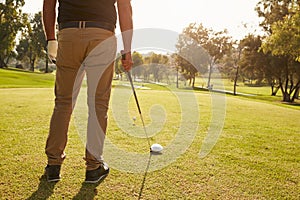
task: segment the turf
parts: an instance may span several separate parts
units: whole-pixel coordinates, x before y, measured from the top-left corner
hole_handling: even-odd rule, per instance
[[[199,128],[191,145],[184,154],[178,157],[176,161],[160,170],[148,173],[143,185],[144,173],[129,173],[112,168],[109,177],[99,185],[83,185],[84,173],[84,163],[82,159],[85,151],[73,120],[71,124],[67,149],[67,158],[62,168],[63,180],[56,184],[47,184],[44,179],[40,179],[46,162],[44,147],[53,104],[53,93],[51,88],[44,89],[1,89],[0,91],[2,119],[0,123],[1,159],[0,171],[1,177],[0,186],[2,199],[44,199],[48,197],[54,199],[138,199],[141,188],[144,187],[141,195],[143,199],[299,199],[300,138],[299,110],[291,109],[269,104],[231,97],[227,98],[227,111],[224,129],[219,140],[212,152],[204,159],[199,159],[199,151],[209,125],[211,100],[210,95],[203,93],[196,93],[201,116]],[[149,98],[155,96],[155,102],[165,106],[168,116],[161,133],[152,138],[167,146],[178,127],[174,126],[173,122],[177,117],[178,108],[166,104],[176,105],[174,98],[168,91],[137,91],[146,114],[153,103]],[[147,144],[145,139],[140,139],[129,136],[117,126],[110,111],[108,137],[115,144],[128,151],[146,151]],[[136,115],[134,102],[130,99],[129,104],[131,115]],[[146,165],[136,163],[137,167],[146,168]],[[149,115],[145,120],[150,123]]]
[[[0,88],[42,88],[53,87],[53,84],[54,78],[53,74],[48,74],[42,73],[32,72],[10,68],[8,69],[1,69],[0,67]]]
[[[138,95],[149,134],[153,134],[150,142],[158,142],[166,147],[171,144],[179,128],[187,125],[192,127],[198,122],[198,128],[191,143],[184,152],[171,163],[161,169],[153,171],[155,160],[161,157],[151,157],[149,172],[145,174],[147,163],[141,162],[132,163],[142,171],[133,170],[129,172],[122,170],[120,166],[108,157],[105,158],[111,167],[111,174],[99,185],[88,185],[83,183],[85,170],[84,159],[84,145],[81,138],[82,134],[78,116],[83,117],[82,110],[75,111],[70,126],[68,145],[66,150],[67,158],[62,168],[62,180],[56,184],[48,184],[42,175],[46,164],[46,159],[44,151],[54,99],[52,86],[45,88],[47,84],[37,88],[30,88],[34,86],[32,80],[28,82],[29,88],[5,88],[0,89],[0,177],[0,199],[140,199],[197,199],[300,199],[300,192],[300,130],[300,114],[299,107],[287,107],[273,101],[231,96],[226,97],[226,115],[224,127],[220,137],[210,154],[202,159],[198,155],[209,128],[212,115],[212,97],[210,93],[197,91],[193,94],[198,103],[190,109],[199,109],[200,117],[191,119],[187,124],[182,124],[181,101],[188,105],[194,105],[189,102],[181,99],[193,91],[189,90],[184,91],[185,95],[178,98],[176,91],[149,85],[151,90],[136,89]],[[143,134],[139,117],[134,100],[131,96],[123,96],[131,90],[115,81],[110,105],[108,133],[107,139],[124,151],[140,154],[147,154],[148,150],[146,139],[135,137]],[[77,106],[84,105],[84,87],[79,100]],[[130,130],[136,130],[134,135],[130,135]],[[34,74],[43,78],[44,74]],[[135,116],[137,118],[135,122],[131,119]],[[172,151],[167,148],[165,154]]]

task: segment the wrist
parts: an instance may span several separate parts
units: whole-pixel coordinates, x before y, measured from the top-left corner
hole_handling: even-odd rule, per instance
[[[125,49],[121,51],[126,54],[128,53],[131,53],[131,49]]]
[[[131,50],[121,50],[121,54],[124,55],[130,54],[131,56]]]
[[[53,38],[51,39],[47,39],[47,44],[49,41],[53,41],[57,39]]]

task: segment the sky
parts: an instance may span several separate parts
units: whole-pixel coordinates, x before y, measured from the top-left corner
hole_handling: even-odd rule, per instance
[[[254,10],[255,6],[259,0],[132,0],[134,27],[135,29],[146,28],[161,28],[181,33],[183,29],[191,23],[202,23],[207,28],[211,28],[216,31],[227,29],[229,33],[229,35],[236,39],[241,39],[250,32],[253,32],[259,29],[258,25],[260,20],[257,15],[256,11]],[[23,9],[24,12],[34,13],[42,10],[42,0],[25,0],[25,5]],[[248,24],[248,28],[244,28],[243,24]]]

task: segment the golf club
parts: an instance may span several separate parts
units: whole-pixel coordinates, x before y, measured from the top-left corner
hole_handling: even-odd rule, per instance
[[[150,151],[151,152],[159,152],[164,148],[159,144],[154,144],[151,146],[148,135],[146,129],[142,114],[138,100],[133,83],[130,71],[128,71],[126,72],[134,95],[135,100],[138,110],[143,126],[143,127],[147,140]],[[125,60],[126,58],[126,54],[122,51],[121,50],[122,60]]]

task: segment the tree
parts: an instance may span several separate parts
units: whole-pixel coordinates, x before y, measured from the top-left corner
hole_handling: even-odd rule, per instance
[[[236,95],[237,93],[237,82],[240,75],[240,64],[242,48],[240,41],[238,43],[237,41],[233,44],[233,48],[230,49],[224,56],[221,61],[222,65],[220,68],[219,66],[219,68],[221,72],[226,74],[234,81],[234,85],[233,94]]]
[[[134,51],[132,55],[133,65],[132,74],[135,80],[136,77],[142,76],[141,75],[143,72],[143,68],[141,67],[143,64],[143,58],[141,54],[135,51]]]
[[[175,65],[179,67],[177,70],[181,69],[181,73],[185,78],[185,79],[189,80],[189,85],[193,87],[194,87],[196,75],[199,73],[205,74],[208,70],[209,60],[209,56],[207,52],[197,41],[190,37],[185,33],[184,33],[179,36],[179,38],[177,44],[176,43],[177,52],[175,55]]]
[[[300,10],[300,6],[298,11],[293,15],[291,16],[287,16],[282,20],[273,23],[272,28],[272,34],[266,40],[262,47],[266,50],[272,50],[272,54],[282,56],[285,55],[290,56],[291,58],[295,60],[300,61],[300,35],[299,31],[300,27],[300,16],[299,12]]]
[[[27,63],[27,62],[29,63],[30,62],[29,58],[30,56],[26,54],[30,54],[31,50],[30,52],[30,45],[28,40],[24,37],[19,41],[19,43],[16,48],[17,54],[17,60]]]
[[[166,70],[167,70],[166,65],[167,64],[169,59],[168,58],[166,55],[152,53],[151,57],[150,55],[151,64],[152,65],[150,65],[153,76],[155,82],[161,82],[165,74]]]
[[[290,14],[289,10],[294,7],[300,6],[299,5],[299,1],[297,0],[282,0],[278,1],[270,0],[261,0],[256,6],[255,10],[257,11],[259,17],[263,18],[265,19],[261,22],[260,26],[263,27],[266,32],[270,34],[272,33],[272,29],[271,28],[272,24],[283,19],[286,16]]]
[[[144,65],[143,76],[144,77],[144,81],[148,82],[150,78],[150,66],[151,60],[150,56],[145,56],[147,57],[144,57],[143,61]]]
[[[255,36],[251,34],[250,34],[240,41],[240,47],[242,50],[240,65],[241,69],[241,73],[244,78],[249,80],[251,85],[253,80],[256,80],[256,85],[260,85],[264,78],[265,73],[264,72],[264,67],[268,64],[266,58],[267,57],[260,49],[262,42],[262,40],[260,36]]]
[[[16,36],[19,30],[20,31],[27,23],[27,15],[22,13],[20,8],[25,4],[25,0],[6,0],[5,3],[0,3],[0,42],[1,40],[0,47],[0,68],[2,68],[7,67],[7,63],[8,59],[12,53],[13,49],[14,49]]]
[[[279,81],[284,73],[285,69],[285,63],[287,63],[287,59],[283,57],[275,56],[268,52],[269,53],[265,53],[266,59],[268,64],[264,66],[264,70],[265,78],[271,87],[271,94],[272,96],[276,96],[276,95],[279,90],[281,86],[280,87]]]
[[[17,58],[18,60],[29,61],[30,65],[30,71],[34,71],[36,61],[40,58],[45,58],[46,47],[45,36],[43,31],[43,27],[41,17],[41,12],[38,12],[40,13],[36,13],[32,18],[31,16],[30,25],[26,31],[24,31],[21,39],[19,44],[16,49],[18,53],[18,57]],[[47,72],[48,70],[49,69],[44,70]]]
[[[209,88],[211,86],[210,82],[211,80],[211,76],[213,69],[213,68],[222,58],[232,47],[232,43],[231,39],[232,38],[227,35],[227,30],[219,31],[214,31],[210,29],[205,28],[201,23],[197,28],[196,24],[191,24],[184,30],[184,34],[189,37],[190,37],[196,41],[203,48],[207,51],[210,56],[209,63],[209,74],[207,87]]]
[[[116,74],[118,79],[120,78],[122,81],[122,74],[124,70],[123,69],[121,62],[121,55],[119,52],[116,57],[115,64],[114,62],[115,72]]]
[[[169,60],[168,56],[151,52],[150,55],[145,57],[144,60],[144,80],[149,80],[151,73],[153,76],[153,80],[154,82],[158,82],[162,81],[163,78],[167,69],[167,65]]]
[[[269,60],[269,65],[265,69],[268,76],[269,82],[272,82],[272,85],[278,84],[278,88],[280,88],[283,94],[283,101],[288,102],[292,102],[299,91],[299,72],[298,61],[297,51],[299,52],[298,43],[299,45],[298,31],[295,30],[300,28],[299,27],[297,20],[299,20],[298,13],[299,13],[300,1],[296,0],[282,0],[278,1],[268,0],[262,0],[255,6],[259,16],[264,18],[261,25],[266,31],[268,35],[261,48]],[[276,90],[271,92],[276,94]]]
[[[33,51],[36,57],[36,59],[45,59],[47,63],[48,59],[48,58],[46,54],[47,49],[47,45],[45,35],[43,29],[42,18],[42,14],[41,12],[37,12],[31,20],[31,22],[32,32],[30,36],[32,44]],[[32,62],[31,69],[34,70],[34,66],[35,62]],[[48,71],[47,65],[46,63],[45,73],[49,72]]]
[[[300,35],[299,31],[300,27],[300,16],[299,12],[300,6],[296,9],[291,11],[290,13],[296,13],[285,17],[280,21],[274,22],[271,28],[272,34],[268,37],[266,39],[262,46],[263,51],[266,53],[270,52],[273,55],[281,57],[285,59],[284,68],[280,77],[278,77],[279,84],[283,95],[283,101],[288,102],[293,102],[297,95],[300,87],[300,54],[299,56],[300,48]]]
[[[240,76],[243,81],[248,80],[251,85],[254,80],[256,85],[260,85],[262,81],[267,81],[271,87],[272,93],[271,93],[274,97],[279,89],[278,78],[282,73],[282,66],[284,66],[283,60],[284,59],[272,56],[270,53],[265,54],[261,49],[263,38],[260,36],[256,36],[250,33],[241,40],[236,42],[233,49],[227,54],[226,54],[222,60],[222,67],[220,68],[221,72],[225,74],[231,78],[234,82],[234,95],[236,92],[237,80]]]

